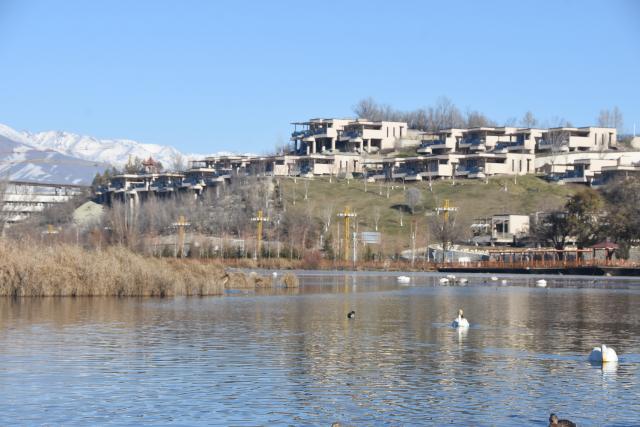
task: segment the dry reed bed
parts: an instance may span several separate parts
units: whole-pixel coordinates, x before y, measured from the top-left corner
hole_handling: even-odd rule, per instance
[[[190,263],[142,256],[122,247],[110,247],[101,251],[86,250],[80,247],[71,245],[56,245],[48,248],[35,244],[8,242],[0,242],[0,296],[163,296],[218,295],[223,293],[225,288],[233,287],[233,278],[241,273],[227,274],[220,265],[212,264]]]

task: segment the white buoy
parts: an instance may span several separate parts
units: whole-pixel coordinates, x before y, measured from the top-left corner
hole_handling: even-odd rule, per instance
[[[618,358],[617,354],[614,349],[606,346],[603,343],[601,347],[594,347],[589,356],[589,361],[591,362],[598,363],[617,362]]]
[[[461,308],[458,313],[458,315],[453,321],[451,326],[455,328],[468,328],[469,324],[468,320],[464,317],[463,311]]]
[[[536,281],[536,285],[537,287],[541,287],[543,288],[547,286],[547,281],[544,279],[540,279]]]
[[[275,279],[278,275],[278,273],[274,271],[273,273],[272,271],[272,275]]]

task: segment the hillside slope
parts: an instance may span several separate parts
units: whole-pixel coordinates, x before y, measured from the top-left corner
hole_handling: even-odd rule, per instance
[[[501,213],[529,214],[563,206],[568,196],[585,187],[576,185],[561,186],[548,183],[534,176],[517,177],[517,183],[511,178],[504,177],[490,178],[487,183],[480,180],[457,180],[453,186],[450,180],[433,182],[433,192],[429,191],[428,182],[408,184],[403,188],[402,183],[368,183],[366,190],[363,180],[353,180],[349,182],[342,180],[329,182],[328,178],[312,179],[307,182],[307,200],[305,200],[305,179],[280,179],[282,191],[287,206],[293,206],[295,198],[295,209],[308,210],[320,223],[329,214],[332,218],[332,234],[337,232],[338,212],[347,206],[358,215],[357,222],[359,231],[374,231],[376,215],[379,211],[378,229],[385,240],[401,247],[406,247],[411,231],[411,222],[416,222],[418,244],[428,240],[428,222],[436,206],[440,206],[448,198],[451,206],[459,207],[455,218],[467,236],[474,219]],[[405,204],[405,190],[413,187],[420,190],[422,201],[411,216]]]

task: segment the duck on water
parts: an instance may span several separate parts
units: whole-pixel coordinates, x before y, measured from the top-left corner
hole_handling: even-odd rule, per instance
[[[559,419],[556,415],[552,413],[549,418],[549,427],[576,427],[576,424],[571,421],[564,419]]]

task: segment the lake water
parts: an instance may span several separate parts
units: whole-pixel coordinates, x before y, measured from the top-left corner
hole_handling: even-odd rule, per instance
[[[303,274],[300,290],[255,294],[235,293],[222,297],[161,299],[72,298],[0,299],[0,425],[328,425],[339,421],[343,426],[384,425],[547,425],[550,411],[584,426],[640,426],[640,280],[550,278],[548,289],[535,288],[532,277],[512,277],[504,287],[481,276],[470,276],[467,287],[444,287],[437,284],[438,275],[413,275],[411,286],[398,285],[393,274]],[[604,343],[617,349],[620,363],[605,370],[586,361],[591,348]],[[448,325],[461,307],[472,324],[468,331],[457,332]],[[357,318],[349,320],[345,314],[355,309]]]

